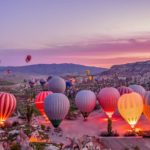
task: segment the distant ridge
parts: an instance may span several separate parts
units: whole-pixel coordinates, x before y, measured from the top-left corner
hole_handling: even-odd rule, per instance
[[[146,73],[150,73],[150,60],[145,61],[138,62],[123,64],[119,65],[115,65],[110,68],[110,69],[103,72],[102,71],[102,75],[110,75],[115,74],[129,76],[138,75],[142,75]]]
[[[103,68],[87,66],[76,64],[62,63],[64,64],[39,64],[24,66],[19,66],[11,67],[13,66],[4,67],[0,67],[0,73],[2,73],[7,70],[9,69],[10,70],[14,73],[28,74],[30,75],[34,74],[35,75],[51,75],[49,74],[58,75],[65,75],[69,74],[76,75],[81,75],[85,74],[85,70],[90,70],[91,74],[95,74],[100,73],[107,70],[108,69]]]

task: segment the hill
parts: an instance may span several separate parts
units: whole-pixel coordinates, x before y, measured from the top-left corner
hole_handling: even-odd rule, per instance
[[[90,70],[91,74],[95,74],[100,73],[106,70],[105,68],[94,67],[81,65],[75,64],[69,64],[65,63],[63,64],[40,64],[24,66],[18,66],[14,67],[10,66],[6,67],[0,67],[0,73],[2,73],[9,69],[10,71],[14,73],[18,73],[32,75],[63,75],[81,75],[85,74],[85,70]]]
[[[142,62],[140,62],[131,63],[120,65],[116,65],[112,66],[109,70],[103,72],[102,75],[112,75],[114,74],[126,76],[130,76],[143,75],[147,73],[150,73],[150,60]]]

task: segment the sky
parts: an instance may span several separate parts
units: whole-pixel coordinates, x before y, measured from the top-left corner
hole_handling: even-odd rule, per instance
[[[32,60],[28,65],[33,64],[64,63],[72,63],[109,68],[113,65],[126,63],[130,62],[150,60],[150,1],[148,0],[133,0],[135,1],[127,0],[124,1],[120,0],[93,0],[95,1],[87,0],[12,0],[0,1],[0,58],[1,66],[17,66],[26,65],[25,58],[28,54],[32,55]]]

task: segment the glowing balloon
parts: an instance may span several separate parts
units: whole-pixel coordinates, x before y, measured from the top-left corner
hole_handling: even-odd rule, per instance
[[[93,80],[93,76],[89,75],[91,76],[88,76],[88,80],[91,81]]]
[[[133,92],[134,91],[130,88],[125,86],[122,86],[118,88],[118,90],[120,94],[121,95]]]
[[[25,60],[27,63],[31,61],[32,57],[31,55],[27,55]]]
[[[133,91],[141,95],[142,97],[143,98],[146,91],[147,90],[143,89],[145,88],[140,85],[138,85],[134,84],[136,85],[132,85],[128,86],[132,89],[133,89]]]
[[[16,107],[16,97],[15,99],[14,95],[7,93],[1,92],[0,95],[0,125],[3,125],[7,118],[8,119],[14,111]]]
[[[43,91],[41,92],[36,96],[35,101],[36,108],[38,109],[42,116],[43,115],[46,119],[47,117],[44,110],[44,101],[46,97],[50,94],[52,94],[52,92],[50,91]]]
[[[121,115],[129,124],[132,128],[134,128],[141,115],[143,111],[143,101],[141,95],[137,94],[139,93],[132,92],[132,93],[122,95],[119,99],[118,104],[118,109]]]
[[[70,107],[70,104],[68,99],[64,94],[60,93],[56,93],[48,95],[44,101],[44,109],[47,116],[55,128],[57,128],[60,124],[63,119],[64,119],[68,112]]]
[[[108,88],[104,88],[99,92],[98,96],[98,100],[100,105],[103,109],[105,113],[106,113],[109,118],[111,118],[114,112],[117,108],[118,98],[119,100],[120,95],[117,89],[112,87],[106,87]]]
[[[146,118],[150,120],[150,91],[146,91],[148,92],[145,92],[144,99],[144,107],[143,112],[146,117]]]
[[[66,84],[64,79],[58,76],[53,76],[48,82],[48,86],[49,90],[55,93],[63,93],[64,92],[66,88]]]
[[[90,112],[92,112],[92,111],[94,108],[96,104],[96,97],[94,93],[95,92],[93,92],[89,90],[83,90],[79,92],[78,92],[75,98],[75,103],[77,107],[81,112],[84,118],[87,118]]]

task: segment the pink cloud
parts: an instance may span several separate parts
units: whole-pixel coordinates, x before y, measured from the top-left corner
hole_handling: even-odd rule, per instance
[[[87,65],[94,65],[104,67],[109,67],[115,64],[119,64],[137,61],[146,60],[150,59],[150,38],[136,37],[138,38],[133,38],[105,40],[97,40],[90,42],[90,41],[86,43],[80,43],[69,45],[59,46],[42,49],[36,50],[0,50],[0,54],[2,60],[4,65],[25,65],[24,59],[25,55],[30,54],[33,56],[32,64],[41,63],[75,63]]]

